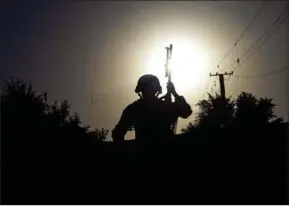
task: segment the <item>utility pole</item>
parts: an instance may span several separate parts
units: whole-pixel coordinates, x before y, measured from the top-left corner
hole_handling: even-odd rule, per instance
[[[213,74],[210,73],[210,77],[214,76],[218,76],[219,78],[220,87],[221,97],[221,103],[218,108],[219,117],[222,121],[221,125],[221,128],[225,126],[226,125],[226,121],[223,120],[226,120],[226,104],[225,102],[226,98],[225,91],[224,76],[227,75],[233,75],[233,72],[228,73],[226,72],[224,73],[220,73],[222,74],[217,73]]]
[[[227,75],[233,75],[233,72],[228,73],[226,72],[224,73],[220,73],[222,74],[217,73],[213,74],[210,73],[210,77],[215,76],[219,76],[220,89],[221,95],[221,96],[224,100],[226,96],[225,95],[225,91],[224,76]]]
[[[45,93],[43,94],[45,102],[47,102],[47,92],[43,92]]]

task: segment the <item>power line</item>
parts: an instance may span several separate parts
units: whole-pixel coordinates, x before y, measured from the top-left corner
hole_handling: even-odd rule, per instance
[[[210,78],[208,78],[205,90],[204,91],[202,100],[203,99],[204,99],[208,88],[209,86],[209,84]]]
[[[280,21],[281,17],[285,14],[286,14],[286,10],[280,14],[274,22],[274,23],[269,26],[265,31],[249,49],[243,53],[241,57],[237,58],[237,61],[233,61],[229,66],[230,67],[237,62],[237,64],[238,62],[238,64],[234,70],[238,67],[240,66],[240,64],[244,63],[244,61],[241,62],[243,63],[240,63],[240,59],[241,59],[251,52],[254,48],[255,49],[253,53],[255,53],[258,49],[259,48],[266,42],[277,29],[278,28],[282,25],[288,16],[288,13],[286,17]],[[258,45],[257,47],[258,43],[260,43],[259,46]]]
[[[266,76],[275,74],[287,69],[289,69],[289,65],[288,65],[284,67],[283,67],[280,69],[270,72],[257,75],[234,75],[235,77],[240,78],[257,78]]]
[[[285,21],[288,17],[289,15],[288,15],[282,20],[281,20],[279,24],[274,28],[270,34],[268,34],[268,36],[256,47],[255,48],[251,53],[251,55],[246,58],[245,61],[241,61],[244,62],[252,57],[254,53],[260,49],[264,44],[272,35]]]
[[[286,13],[286,10],[278,16],[274,23],[275,24],[270,25],[267,29],[258,39],[245,53],[243,53],[241,57],[237,59],[238,63],[238,65],[232,70],[234,71],[241,65],[250,59],[257,50],[260,49],[260,48],[272,35],[285,21],[288,17],[289,15],[287,14],[280,22],[280,17],[281,19],[282,15]],[[247,54],[255,47],[255,51],[254,49],[250,56],[248,56],[245,60],[240,63],[240,58],[244,57]],[[256,47],[257,44],[261,41],[264,36],[266,36],[260,44]],[[277,26],[270,31],[269,30],[269,28],[270,30],[273,26]],[[230,79],[230,77],[229,77],[226,83],[228,83]],[[269,34],[268,31],[271,32]]]
[[[215,70],[220,67],[219,66],[232,51],[233,49],[239,42],[243,37],[247,31],[248,31],[252,24],[259,15],[263,8],[264,8],[265,4],[264,0],[261,5],[257,10],[255,14],[251,20],[250,21],[246,28],[245,28],[243,32],[235,42],[231,48],[225,55],[221,60],[215,69],[214,68],[211,72],[215,71]]]
[[[275,25],[276,25],[276,27],[272,29],[270,33],[264,38],[266,39],[263,39],[263,43],[262,41],[257,48],[258,48],[262,45],[263,45],[264,41],[265,43],[277,29],[278,28],[282,25],[287,18],[288,17],[288,13],[285,17],[285,18],[280,21],[281,16],[285,13],[282,13],[275,21],[273,25],[269,26],[272,27]],[[247,50],[239,59],[240,59],[247,55],[252,49],[256,48],[255,46],[260,42],[265,35],[265,34],[263,35],[256,41],[254,45]]]
[[[247,51],[243,53],[241,57],[238,58],[236,62],[235,61],[231,63],[229,67],[230,67],[237,62],[239,64],[232,70],[234,71],[242,64],[251,57],[252,57],[252,55],[250,56],[240,63],[240,59],[247,55],[252,49],[256,49],[251,53],[255,53],[271,36],[277,29],[278,27],[282,25],[288,16],[288,15],[283,19],[280,22],[281,17],[285,14],[288,8],[287,6],[287,9],[282,12],[277,18],[272,25],[268,26],[266,30],[258,39]],[[213,71],[217,68],[219,68],[219,66],[226,57],[227,56],[229,55],[232,50],[237,44],[244,35],[245,33],[249,28],[254,20],[257,18],[264,6],[264,1],[263,3],[259,8],[252,20],[251,20],[249,24],[230,50],[224,57],[218,65]],[[227,84],[230,79],[231,76],[230,75],[226,82]],[[207,85],[205,92],[204,90],[204,96],[208,87],[208,82]],[[261,42],[258,46],[256,45],[260,42]],[[272,27],[276,26],[275,27],[275,28]]]
[[[265,4],[265,2],[262,2],[261,6],[258,8],[255,14],[252,19],[251,19],[249,23],[245,28],[244,30],[239,37],[235,42],[231,48],[225,55],[221,60],[215,69],[214,68],[211,72],[215,71],[215,70],[220,67],[219,66],[232,51],[233,49],[239,42],[244,36],[245,34],[249,29],[253,23],[259,15],[264,8]],[[209,79],[208,79],[206,87],[204,91],[203,98],[204,100],[205,96],[205,95],[209,85]]]
[[[269,35],[268,33],[268,36],[256,47],[255,48],[251,54],[251,55],[246,58],[245,61],[243,61],[236,66],[233,71],[235,71],[239,66],[247,61],[249,60],[247,59],[250,59],[257,50],[258,52],[258,48],[259,50],[263,44],[264,46],[264,44],[272,35],[277,29],[278,28],[283,24],[288,17],[289,15],[287,15],[274,29]],[[241,55],[244,56],[246,55]]]

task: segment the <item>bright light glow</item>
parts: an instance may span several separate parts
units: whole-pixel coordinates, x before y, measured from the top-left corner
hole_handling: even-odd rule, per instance
[[[171,43],[173,44],[172,59],[171,65],[172,77],[172,81],[175,85],[178,92],[182,93],[196,93],[199,89],[203,87],[208,77],[208,57],[206,53],[202,47],[195,42],[175,41],[174,42],[170,42],[166,45],[159,45],[151,50],[150,56],[145,64],[146,64],[146,73],[154,74],[158,76],[163,86],[165,86],[167,81],[165,77],[165,72],[164,63],[165,65],[166,52],[165,47]]]

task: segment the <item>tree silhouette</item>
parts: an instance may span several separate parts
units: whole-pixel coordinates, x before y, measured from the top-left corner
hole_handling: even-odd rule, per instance
[[[234,100],[233,102],[230,98],[226,98],[224,101],[221,96],[216,94],[215,98],[210,94],[209,94],[209,98],[210,99],[201,101],[197,104],[200,108],[200,111],[197,116],[197,125],[200,127],[206,127],[214,129],[217,128],[224,127],[228,126],[231,122],[233,118],[234,112]]]
[[[134,187],[144,179],[139,172],[148,171],[145,176],[151,185],[163,178],[171,185],[175,182],[185,182],[186,186],[195,185],[197,189],[205,185],[213,185],[212,181],[222,180],[214,185],[225,185],[227,189],[212,193],[206,192],[202,196],[196,195],[192,197],[188,194],[191,200],[200,203],[231,203],[227,196],[223,199],[205,198],[209,195],[220,196],[228,193],[231,199],[240,199],[245,203],[250,203],[250,195],[254,194],[256,204],[260,202],[261,197],[274,203],[282,202],[282,189],[284,181],[280,174],[284,165],[286,132],[289,123],[283,124],[283,118],[276,118],[274,111],[275,105],[272,99],[264,98],[259,99],[248,93],[241,93],[236,100],[229,98],[224,100],[218,95],[209,95],[209,99],[198,101],[200,112],[196,115],[196,120],[183,129],[183,134],[167,142],[156,152],[146,151],[137,151],[135,142],[128,141],[120,145],[105,141],[109,131],[105,129],[92,129],[88,126],[83,124],[79,116],[70,112],[70,105],[67,100],[48,104],[46,95],[40,94],[33,90],[31,84],[18,80],[10,79],[6,83],[1,96],[1,148],[2,174],[1,191],[2,203],[9,204],[40,204],[48,202],[52,204],[72,204],[76,202],[80,204],[96,204],[104,200],[109,200],[107,189],[118,187],[117,194],[121,193],[121,185]],[[168,162],[169,167],[164,167],[163,172],[157,171],[163,164],[149,164],[158,161]],[[257,131],[254,136],[260,136],[253,141],[249,137],[253,130]],[[252,182],[258,182],[258,187],[250,187]],[[241,184],[248,186],[245,193]],[[259,175],[245,174],[252,171]],[[164,177],[155,173],[169,174]],[[133,180],[134,184],[130,185],[128,180]],[[86,183],[90,184],[98,187],[89,187]],[[147,158],[153,161],[141,161]],[[144,193],[138,193],[141,199]],[[132,178],[134,172],[138,176]],[[184,194],[187,190],[180,190]],[[170,170],[177,167],[176,171]],[[178,185],[180,189],[185,187]],[[200,179],[199,183],[194,180]],[[273,199],[272,194],[277,197]],[[201,202],[205,200],[212,202]],[[143,166],[138,167],[137,163]],[[237,195],[241,193],[242,197]]]
[[[107,140],[106,139],[106,137],[109,131],[103,128],[102,129],[98,130],[100,129],[96,129],[93,131],[92,132],[97,139],[103,141]]]
[[[235,127],[236,128],[257,128],[265,125],[271,123],[283,122],[282,118],[273,119],[277,117],[274,113],[274,108],[277,106],[273,103],[273,99],[266,98],[260,98],[258,99],[250,93],[243,92],[234,100],[226,97],[225,102],[221,96],[217,94],[213,97],[210,93],[208,99],[202,100],[197,103],[199,107],[199,111],[197,114],[195,122],[188,125],[182,130],[183,133],[190,132],[194,129],[198,128],[206,130]]]
[[[31,83],[27,84],[27,82],[23,82],[19,80],[14,81],[11,77],[9,81],[5,82],[7,86],[3,88],[3,92],[1,98],[1,105],[2,117],[3,123],[10,123],[12,120],[15,124],[20,122],[24,124],[27,123],[26,127],[29,125],[27,121],[23,121],[28,119],[35,122],[32,123],[37,123],[45,114],[47,108],[47,104],[44,103],[42,95],[37,95],[35,91],[33,91]]]
[[[70,115],[70,105],[66,99],[59,104],[56,100],[50,105],[45,101],[46,99],[45,95],[36,93],[33,89],[31,84],[17,79],[10,78],[9,80],[5,82],[1,98],[1,109],[2,145],[1,143],[3,158],[10,157],[22,151],[24,156],[29,153],[35,153],[36,151],[40,153],[51,151],[57,147],[62,147],[65,151],[65,145],[79,145],[79,143],[87,141],[88,142],[95,140],[94,142],[105,141],[109,130],[101,129],[102,130],[96,129],[91,131],[89,127],[82,125],[80,118],[76,113],[74,115]]]
[[[237,97],[236,101],[235,120],[235,124],[242,127],[257,127],[264,126],[276,117],[274,113],[274,108],[277,106],[272,102],[273,100],[272,99],[264,98],[257,99],[256,97],[251,94],[243,92]]]
[[[193,131],[195,128],[194,124],[191,122],[183,128],[181,130],[182,133],[187,133]]]
[[[209,98],[206,100],[200,100],[197,104],[198,108],[199,106],[199,111],[196,115],[196,119],[194,123],[190,123],[183,131],[185,134],[185,132],[189,132],[193,129],[196,128],[209,130],[211,129],[215,129],[227,127],[232,121],[234,116],[234,107],[235,103],[234,102],[231,98],[226,98],[224,102],[220,95],[216,94],[215,98],[213,95],[209,94]]]

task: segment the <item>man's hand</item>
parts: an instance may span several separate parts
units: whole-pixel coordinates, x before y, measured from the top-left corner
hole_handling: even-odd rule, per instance
[[[176,91],[175,88],[174,84],[171,82],[170,81],[167,85],[167,92],[172,94],[174,97],[179,96]]]

